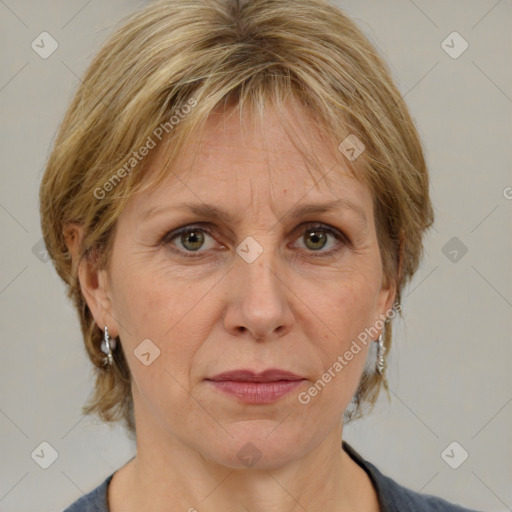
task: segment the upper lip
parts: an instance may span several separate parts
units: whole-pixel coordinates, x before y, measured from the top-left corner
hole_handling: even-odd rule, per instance
[[[207,380],[218,381],[229,381],[252,382],[271,382],[283,380],[292,381],[303,380],[304,378],[289,371],[278,369],[268,369],[259,373],[246,369],[240,369],[238,370],[228,371],[216,375],[207,379]]]

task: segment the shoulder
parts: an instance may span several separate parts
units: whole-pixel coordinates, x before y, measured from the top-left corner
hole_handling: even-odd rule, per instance
[[[62,512],[108,512],[107,492],[108,486],[114,474],[112,473],[97,487],[88,493],[83,495]]]
[[[347,443],[343,440],[343,447],[349,454],[368,474],[377,491],[382,512],[478,512],[474,509],[469,509],[430,494],[419,493],[411,490],[401,485],[394,480],[382,473],[376,466],[365,460]]]
[[[367,462],[368,465],[372,467],[377,482],[381,490],[383,511],[398,511],[403,512],[407,511],[442,512],[477,512],[476,510],[465,508],[460,505],[450,502],[442,498],[429,494],[419,493],[411,490],[399,484],[389,477],[384,475],[374,466]]]

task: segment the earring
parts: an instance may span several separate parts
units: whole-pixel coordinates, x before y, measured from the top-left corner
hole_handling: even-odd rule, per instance
[[[378,340],[375,340],[378,342],[377,351],[376,371],[381,375],[383,375],[385,371],[386,367],[386,364],[384,356],[386,349],[384,345],[384,342],[382,338],[382,334],[380,334]]]
[[[106,325],[104,328],[104,338],[101,344],[101,351],[107,355],[103,358],[102,362],[104,366],[108,364],[109,366],[113,365],[113,355],[111,349],[115,349],[116,345],[116,339],[111,339],[108,333],[108,328]]]

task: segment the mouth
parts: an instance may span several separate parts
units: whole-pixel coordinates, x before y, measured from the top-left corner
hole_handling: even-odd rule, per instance
[[[258,373],[247,369],[225,372],[206,379],[207,382],[216,390],[237,400],[242,403],[249,404],[267,404],[272,403],[289,394],[307,380],[303,377],[288,371],[279,369],[271,369]]]

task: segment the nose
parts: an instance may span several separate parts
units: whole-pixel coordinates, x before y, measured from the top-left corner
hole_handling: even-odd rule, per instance
[[[229,274],[227,301],[224,321],[226,330],[234,336],[247,336],[256,341],[268,341],[282,337],[291,330],[294,318],[290,305],[290,299],[293,295],[290,289],[290,283],[286,283],[286,277],[281,266],[277,265],[275,255],[269,250],[264,250],[255,261],[249,263],[242,258],[237,256],[234,269]]]

